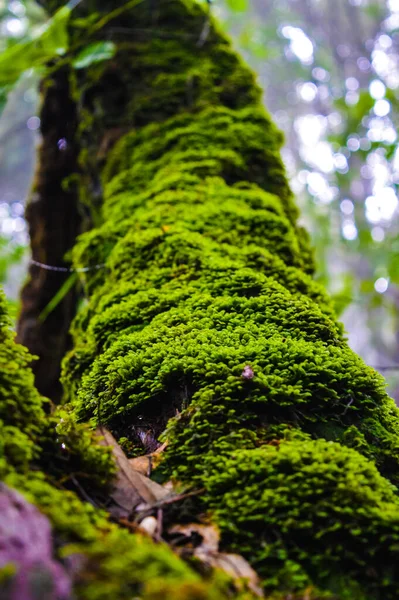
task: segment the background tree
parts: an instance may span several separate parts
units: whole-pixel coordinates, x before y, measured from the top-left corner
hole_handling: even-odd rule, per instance
[[[381,366],[390,383],[390,389],[396,398],[398,353],[397,340],[397,267],[399,263],[397,253],[398,213],[397,190],[397,89],[399,84],[397,31],[399,8],[396,2],[361,0],[340,0],[334,3],[288,0],[280,2],[226,2],[216,6],[246,57],[259,75],[266,101],[276,121],[286,133],[286,144],[283,155],[290,175],[292,187],[298,195],[303,215],[315,246],[319,278],[333,294],[349,334],[350,345],[370,364]]]

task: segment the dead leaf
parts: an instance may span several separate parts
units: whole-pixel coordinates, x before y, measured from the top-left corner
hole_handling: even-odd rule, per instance
[[[177,535],[181,534],[186,540],[181,547],[186,551],[192,549],[192,555],[205,564],[212,568],[218,568],[224,571],[234,579],[239,589],[244,579],[248,587],[256,596],[263,598],[263,593],[259,583],[259,579],[256,573],[249,564],[242,556],[235,554],[222,553],[218,551],[220,539],[220,533],[216,526],[212,524],[201,524],[194,523],[186,525],[175,525],[169,528],[168,533],[172,535]]]
[[[160,454],[164,451],[167,446],[167,441],[160,446],[154,452],[141,456],[129,459],[128,459],[133,469],[144,475],[148,478],[150,476],[153,468],[157,466],[160,461]]]
[[[151,455],[145,455],[129,459],[128,459],[131,466],[134,470],[148,477],[150,475],[152,466]]]
[[[137,506],[141,504],[151,505],[160,501],[171,493],[161,486],[133,468],[123,451],[110,432],[105,428],[101,426],[97,428],[96,433],[103,438],[100,442],[102,445],[111,447],[112,451],[117,467],[117,471],[111,495],[113,505],[110,510],[111,514],[117,518],[124,518],[129,517]]]
[[[155,455],[157,455],[161,453],[166,449],[168,445],[168,441],[166,441],[158,447],[152,454]]]
[[[182,525],[177,524],[169,528],[168,533],[171,534],[180,534],[187,538],[187,542],[193,538],[198,540],[198,536],[200,536],[200,542],[196,545],[196,549],[202,549],[206,552],[218,552],[220,537],[219,531],[215,525],[208,525],[193,523],[192,524]]]
[[[201,553],[196,553],[197,558],[206,562],[212,567],[221,569],[228,574],[235,580],[245,580],[250,590],[259,597],[263,598],[263,592],[260,586],[258,577],[256,573],[246,560],[245,558],[238,554],[222,553],[218,553],[201,558]]]

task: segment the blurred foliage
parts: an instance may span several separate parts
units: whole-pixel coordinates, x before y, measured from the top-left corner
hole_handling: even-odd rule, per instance
[[[16,43],[11,44],[4,50],[0,56],[0,85],[3,89],[7,89],[14,85],[22,74],[28,69],[42,67],[44,66],[57,55],[63,55],[67,50],[69,43],[67,29],[67,25],[71,11],[68,7],[64,7],[55,13],[54,17],[50,19],[38,29],[31,31]]]
[[[254,69],[265,92],[265,102],[287,137],[284,156],[292,187],[300,200],[303,218],[312,235],[317,257],[318,279],[327,285],[346,324],[351,344],[368,362],[377,366],[392,366],[391,390],[398,399],[399,379],[395,368],[399,365],[399,224],[398,209],[399,155],[397,130],[399,110],[399,0],[250,0],[246,5],[225,0],[216,0],[214,11]]]
[[[6,238],[0,235],[0,284],[3,284],[6,278],[8,270],[11,266],[18,263],[22,258],[25,248],[23,245],[12,243]]]
[[[26,251],[26,246],[9,240],[10,239],[0,235],[0,285],[2,288],[9,275],[10,270],[14,265],[18,265],[21,261]],[[14,323],[17,316],[19,302],[16,300],[11,298],[7,298],[8,309],[12,322]]]
[[[69,43],[67,27],[73,6],[78,5],[78,0],[74,0],[56,12],[52,18],[48,18],[44,10],[31,0],[0,0],[0,116],[4,112],[0,121],[0,281],[5,287],[11,313],[15,320],[18,304],[18,290],[22,282],[26,258],[27,237],[26,226],[23,216],[23,205],[29,192],[34,168],[35,145],[38,140],[40,120],[36,114],[38,105],[38,81],[45,73],[51,60],[51,68],[64,61],[69,49]],[[99,42],[90,44],[79,51],[73,63],[76,69],[85,68],[92,63],[109,59],[114,55],[115,47],[111,41]],[[54,309],[64,292],[63,288],[43,312],[43,319]]]
[[[45,17],[44,11],[33,1],[20,2],[17,0],[0,0],[0,115],[6,104],[8,95],[23,71],[32,67],[29,63],[30,58],[29,54],[24,56],[24,52],[20,50],[25,46],[29,38],[34,37],[34,32],[38,30],[38,27],[42,27]],[[23,70],[18,72],[18,67],[14,67],[14,52],[19,55],[21,61],[25,59],[27,65]]]
[[[90,44],[81,51],[78,54],[76,58],[72,63],[75,69],[87,68],[90,64],[107,60],[113,57],[117,48],[114,43],[110,41],[101,41]]]
[[[3,47],[0,56],[0,115],[5,105],[8,95],[25,71],[38,70],[43,74],[43,69],[47,68],[49,63],[54,63],[54,59],[64,56],[69,48],[68,24],[73,6],[77,5],[79,1],[70,2],[58,10],[51,18],[47,18],[44,12],[35,13],[35,3],[28,1],[11,0],[5,4],[4,8],[0,12],[2,35]],[[76,69],[86,68],[92,63],[109,59],[114,55],[115,45],[110,41],[102,41],[90,44],[79,52],[72,64]],[[40,25],[35,24],[28,16],[32,11],[37,19],[41,14]],[[89,18],[85,24],[87,26],[91,23]],[[26,16],[22,22],[22,15]],[[30,12],[26,8],[30,6]]]

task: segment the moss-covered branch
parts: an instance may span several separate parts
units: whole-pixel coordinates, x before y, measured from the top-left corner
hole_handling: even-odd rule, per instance
[[[80,238],[73,251],[74,267],[92,267],[81,278],[89,301],[73,326],[74,348],[64,362],[64,387],[72,411],[80,420],[106,424],[131,455],[146,453],[166,438],[169,444],[156,474],[192,488],[204,488],[197,510],[206,510],[221,529],[224,548],[243,553],[262,576],[266,593],[300,593],[312,586],[346,600],[396,599],[399,582],[396,566],[399,547],[399,503],[396,486],[399,480],[399,413],[386,394],[384,380],[349,349],[324,290],[312,280],[313,265],[307,236],[297,224],[297,213],[279,154],[282,137],[260,105],[260,94],[251,74],[212,23],[206,43],[198,44],[206,17],[202,7],[190,0],[158,0],[154,14],[144,2],[106,19],[106,35],[117,42],[117,53],[110,62],[93,65],[74,81],[79,112],[83,201],[92,207],[97,226]],[[107,13],[108,3],[98,1],[98,10]],[[81,23],[75,22],[74,36],[79,40]],[[96,38],[105,33],[94,29]]]
[[[249,600],[254,596],[246,591],[234,593],[230,578],[219,573],[202,578],[164,544],[156,544],[147,537],[121,529],[110,522],[105,512],[80,499],[75,491],[85,490],[95,504],[103,503],[115,467],[110,455],[84,426],[76,424],[72,416],[61,409],[46,417],[49,402],[40,397],[33,385],[33,375],[29,367],[31,357],[24,348],[13,341],[5,308],[5,300],[0,290],[0,572],[0,597],[4,600],[70,600],[74,598],[85,600],[131,600],[134,596],[147,600],[215,600],[233,598]],[[29,503],[34,504],[47,519],[40,515]],[[18,490],[22,497],[10,488]]]

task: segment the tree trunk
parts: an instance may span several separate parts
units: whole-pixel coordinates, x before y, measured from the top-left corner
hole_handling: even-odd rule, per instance
[[[260,106],[260,93],[252,76],[202,9],[190,0],[158,0],[156,4],[132,2],[107,12],[107,2],[93,3],[100,13],[82,41],[79,20],[71,27],[74,45],[104,38],[115,41],[118,51],[110,61],[92,64],[73,82],[78,109],[81,185],[84,204],[92,208],[94,227],[79,238],[71,253],[88,300],[73,324],[74,347],[64,361],[63,380],[70,411],[82,421],[107,426],[130,456],[154,451],[164,441],[169,442],[156,473],[158,480],[170,480],[200,493],[190,505],[189,519],[198,519],[204,512],[221,531],[223,549],[243,554],[259,573],[265,593],[317,596],[360,599],[395,598],[399,581],[396,568],[399,528],[399,503],[393,483],[398,484],[398,410],[386,395],[383,380],[349,350],[325,291],[311,279],[313,269],[308,238],[296,223],[297,213],[279,154],[282,137]],[[129,560],[121,557],[123,584],[112,565],[112,592],[120,599],[137,594]],[[105,553],[87,586],[103,581],[110,544],[99,536],[95,556]],[[198,597],[225,597],[207,585]],[[171,597],[194,598],[190,590],[181,596],[176,583]],[[87,598],[92,597],[82,583],[78,593]],[[56,531],[60,523],[49,513]],[[168,598],[165,591],[150,598]],[[187,519],[182,510],[175,518]]]
[[[28,282],[24,285],[21,296],[22,307],[18,322],[18,341],[26,346],[39,360],[32,362],[36,386],[41,393],[55,401],[59,401],[63,392],[60,383],[60,365],[62,358],[70,347],[69,328],[76,309],[77,294],[75,285],[48,315],[43,312],[60,291],[70,276],[65,259],[66,252],[71,249],[79,232],[81,218],[79,214],[78,193],[71,176],[77,175],[78,146],[75,139],[77,125],[76,106],[71,97],[69,69],[59,69],[54,76],[42,84],[43,100],[40,114],[42,141],[39,153],[39,161],[33,190],[25,214],[29,227],[33,264],[30,265]],[[40,264],[55,268],[43,268]]]

